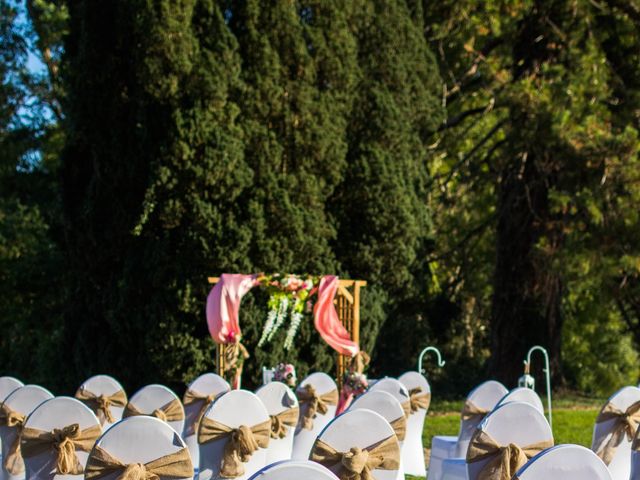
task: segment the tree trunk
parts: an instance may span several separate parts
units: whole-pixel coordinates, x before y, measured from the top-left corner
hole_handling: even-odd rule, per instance
[[[561,242],[561,231],[555,228],[549,208],[548,198],[550,179],[542,162],[525,153],[506,167],[499,187],[498,200],[497,253],[491,321],[491,351],[490,373],[509,387],[514,387],[523,371],[523,361],[530,347],[540,344],[549,351],[552,375],[560,379],[560,359],[562,319],[561,310],[562,281],[559,273],[552,268],[551,261]],[[534,360],[534,371],[538,370],[540,360]]]

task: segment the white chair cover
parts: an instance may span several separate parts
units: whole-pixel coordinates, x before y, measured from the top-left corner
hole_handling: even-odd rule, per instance
[[[407,422],[407,432],[402,452],[402,457],[405,474],[424,477],[426,476],[426,471],[422,435],[427,412],[426,410],[420,409],[419,411],[410,415]],[[399,381],[406,387],[409,392],[415,388],[420,388],[423,393],[431,393],[430,385],[425,377],[417,371],[411,371],[405,373],[399,377]]]
[[[197,471],[199,463],[199,448],[197,438],[196,424],[199,418],[202,406],[202,401],[184,405],[185,411],[185,423],[182,435],[185,442],[190,452],[194,466]],[[212,395],[216,398],[220,395],[230,391],[230,384],[220,376],[213,373],[206,373],[196,378],[187,388],[204,396]]]
[[[110,376],[106,375],[97,375],[88,379],[79,387],[79,391],[85,390],[92,393],[97,396],[104,395],[109,396],[120,391],[124,391],[123,387],[117,380]],[[103,425],[103,431],[113,424],[121,420],[124,407],[112,406],[109,409],[114,420],[114,422],[105,421]]]
[[[465,420],[461,418],[459,436],[434,436],[432,439],[432,445],[428,470],[429,480],[440,480],[442,469],[442,462],[448,458],[463,458],[466,454],[469,442],[473,433],[483,417],[475,417]],[[479,385],[469,393],[466,400],[473,403],[476,407],[489,412],[494,409],[497,404],[508,392],[504,385],[494,380],[490,380]]]
[[[358,409],[348,411],[333,419],[321,433],[318,438],[340,452],[347,452],[353,447],[365,448],[376,444],[390,437],[397,439],[391,426],[382,416],[370,410],[364,409]],[[398,470],[388,470],[376,469],[371,472],[375,480],[396,480],[398,476]]]
[[[519,480],[551,480],[555,479],[570,480],[612,480],[611,475],[602,460],[589,449],[578,445],[567,444],[553,447],[545,450],[531,459],[528,463],[519,470],[516,475]]]
[[[7,396],[16,390],[25,385],[21,381],[15,378],[7,376],[3,376],[5,377],[0,377],[0,402],[4,401]]]
[[[637,443],[634,451],[632,443],[631,464],[631,474],[630,478],[632,480],[640,478],[640,440],[636,440]],[[636,439],[640,439],[640,426],[635,435]]]
[[[318,413],[316,417],[313,421],[313,426],[312,430],[302,429],[300,422],[295,432],[292,455],[292,459],[297,460],[307,460],[312,446],[316,438],[328,423],[334,418],[337,407],[337,405],[328,405],[328,412],[324,415]],[[337,389],[335,382],[330,376],[322,372],[315,372],[306,377],[298,386],[297,390],[301,390],[305,385],[309,384],[313,386],[319,395],[325,394]],[[306,406],[301,404],[300,409],[301,418],[304,413]]]
[[[283,383],[275,381],[271,381],[257,390],[256,393],[265,406],[269,415],[274,416],[293,408],[298,408],[298,401],[294,393],[288,386]],[[285,427],[287,433],[284,438],[271,438],[267,452],[267,464],[271,464],[277,462],[291,459],[294,439],[295,427]]]
[[[44,402],[34,409],[25,422],[25,428],[32,428],[49,432],[55,429],[61,429],[73,424],[79,424],[81,431],[93,427],[100,426],[100,422],[96,416],[90,409],[77,399],[69,397],[57,397]],[[57,453],[52,449],[37,456],[24,458],[27,480],[69,480],[82,479],[85,475],[56,475],[56,463]],[[76,456],[84,468],[90,453],[76,449]]]
[[[290,460],[273,463],[265,467],[252,476],[250,480],[339,480],[331,471],[319,464],[308,460]]]
[[[126,465],[138,463],[145,464],[174,453],[187,447],[180,436],[169,424],[156,418],[148,416],[135,416],[126,418],[109,428],[95,444]],[[115,473],[104,477],[102,480],[116,480],[119,474]],[[175,478],[160,477],[160,480],[176,480]],[[90,457],[96,452],[91,452]]]
[[[544,414],[544,408],[541,400],[538,394],[533,390],[528,388],[522,387],[518,387],[508,392],[498,403],[496,407],[503,405],[506,403],[515,401],[529,403],[542,413]]]
[[[17,389],[23,386],[23,383],[19,380],[9,376],[0,377],[0,403],[11,393]],[[4,473],[0,467],[0,480],[4,480]],[[1,448],[1,439],[0,442],[0,462],[2,461]]]
[[[554,441],[551,429],[544,415],[529,403],[521,402],[509,402],[498,407],[484,419],[477,429],[485,432],[493,438],[498,444],[503,445],[515,444],[521,446],[526,446],[546,441]],[[466,459],[448,459],[443,462],[443,471],[442,478],[446,480],[477,480],[478,474],[482,469],[487,460],[466,464]],[[466,465],[466,469],[459,468],[461,464]]]
[[[261,400],[254,393],[244,390],[233,390],[217,398],[210,406],[204,416],[232,428],[237,428],[243,425],[251,427],[269,420],[269,415]],[[224,438],[199,445],[200,451],[199,480],[218,479],[224,448],[227,442]],[[244,465],[245,473],[233,480],[246,480],[267,464],[267,450],[259,448]]]
[[[152,384],[141,388],[129,399],[129,403],[133,405],[146,415],[151,415],[151,413],[172,401],[177,400],[181,403],[179,399],[173,391],[163,385]],[[182,433],[184,428],[184,413],[181,420],[172,421],[166,422],[177,432]]]
[[[350,407],[349,410],[367,409],[375,412],[381,415],[387,422],[391,423],[404,416],[404,411],[399,401],[386,391],[380,390],[375,391],[370,391],[362,395],[355,400]],[[398,473],[398,480],[404,480],[404,471],[401,463]],[[401,450],[404,442],[399,440]]]
[[[53,398],[53,396],[48,390],[36,385],[27,385],[17,389],[9,395],[3,402],[13,410],[27,416],[37,407],[46,400]],[[0,429],[0,438],[2,442],[2,455],[4,461],[17,436],[17,428],[2,426]],[[4,478],[10,480],[20,480],[25,478],[25,473],[17,475],[11,475],[5,470],[3,461],[2,468]]]
[[[625,435],[617,449],[611,462],[609,463],[608,468],[614,480],[626,480],[630,478],[631,464],[631,443]],[[636,402],[640,401],[640,388],[629,386],[621,389],[611,396],[607,402],[612,404],[623,412],[631,405]],[[599,451],[601,445],[611,437],[613,427],[615,426],[615,420],[608,420],[601,423],[596,423],[594,429],[591,449],[595,452]]]

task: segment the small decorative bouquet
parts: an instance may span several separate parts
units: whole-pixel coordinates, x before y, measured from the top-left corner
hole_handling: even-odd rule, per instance
[[[274,369],[274,373],[273,380],[281,382],[293,388],[296,386],[297,380],[295,368],[292,364],[279,363]]]
[[[348,371],[344,373],[343,382],[343,389],[347,395],[352,395],[356,397],[366,392],[368,388],[368,382],[367,377],[364,373],[360,373],[353,371]]]

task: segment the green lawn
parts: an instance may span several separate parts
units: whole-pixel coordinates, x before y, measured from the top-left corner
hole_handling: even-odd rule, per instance
[[[590,447],[593,428],[600,406],[604,403],[604,399],[592,399],[581,397],[571,397],[565,396],[553,401],[553,428],[555,444],[562,444],[571,443]],[[460,421],[459,413],[462,407],[462,401],[453,402],[449,401],[445,402],[441,401],[433,403],[426,421],[423,436],[424,445],[427,450],[431,448],[431,440],[434,435],[457,435]],[[419,478],[407,476],[407,479]]]

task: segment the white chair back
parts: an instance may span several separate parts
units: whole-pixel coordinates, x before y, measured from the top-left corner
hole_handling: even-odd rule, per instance
[[[286,385],[280,382],[272,381],[256,390],[256,394],[264,404],[270,416],[275,416],[287,410],[299,407],[298,401],[292,390]],[[271,438],[267,452],[267,464],[271,464],[277,462],[291,459],[292,454],[295,426],[291,427],[285,426],[286,432],[285,438]]]
[[[631,480],[640,478],[640,426],[636,432],[634,441],[635,445],[635,450],[632,442],[631,463],[631,472],[630,476]]]
[[[471,402],[477,407],[488,412],[492,411],[504,396],[509,393],[502,383],[493,380],[489,380],[479,385],[468,394],[467,400]],[[460,430],[456,446],[454,457],[465,457],[469,442],[478,424],[482,421],[484,417],[476,417],[466,420],[461,419],[460,426]]]
[[[122,386],[117,380],[110,376],[106,375],[96,375],[86,380],[79,388],[76,397],[83,392],[89,392],[98,397],[102,395],[106,396],[110,396],[124,390]],[[120,406],[110,405],[109,410],[114,421],[110,422],[106,418],[102,424],[105,430],[113,424],[121,420],[124,408],[124,406]],[[97,410],[93,410],[97,415]],[[126,400],[126,392],[124,397]]]
[[[553,441],[553,434],[546,418],[541,412],[529,403],[521,402],[508,402],[499,406],[482,421],[477,430],[482,430],[495,440],[498,444],[503,446],[514,444],[522,447],[546,441]],[[467,464],[468,480],[476,480],[480,471],[490,458]]]
[[[129,399],[129,403],[131,404],[145,415],[151,415],[155,410],[160,408],[175,400],[181,403],[179,399],[174,392],[164,385],[152,384],[144,387],[139,390]],[[182,419],[166,422],[177,432],[182,433],[184,428],[185,418],[183,406],[182,408]]]
[[[254,393],[244,390],[233,390],[221,396],[213,402],[205,413],[204,417],[218,422],[231,428],[237,428],[243,425],[250,427],[268,421],[270,417],[262,402]],[[200,445],[200,451],[199,480],[207,480],[219,478],[224,448],[228,439],[220,439],[211,441]],[[251,455],[249,462],[243,463],[245,473],[234,480],[246,480],[267,464],[267,449],[260,448]]]
[[[395,378],[389,377],[385,377],[378,380],[374,385],[370,386],[368,392],[379,391],[383,391],[391,395],[402,405],[406,404],[409,400],[409,394],[408,390],[402,382]]]
[[[203,408],[208,408],[208,405],[203,405],[203,402],[198,402],[187,404],[184,401],[185,415],[185,423],[182,435],[185,442],[190,452],[194,465],[197,470],[199,463],[199,447],[197,441],[197,423]],[[230,384],[220,376],[213,373],[206,373],[196,378],[188,387],[188,389],[197,393],[202,396],[213,396],[214,399],[223,394],[230,391]]]
[[[3,376],[5,377],[0,377],[0,402],[4,401],[4,400],[10,393],[25,385],[21,381],[15,378],[7,376]]]
[[[403,424],[402,427],[406,435],[406,419],[404,415],[404,411],[399,401],[386,391],[380,390],[375,391],[369,391],[357,398],[351,405],[349,410],[367,409],[375,412],[381,415],[393,427],[400,422]],[[401,462],[398,472],[398,480],[404,480],[404,470]],[[404,437],[398,437],[400,448],[402,449],[404,442]],[[397,435],[399,432],[394,427]]]
[[[422,437],[427,411],[423,409],[419,409],[418,411],[408,416],[407,423],[407,432],[402,452],[403,466],[406,474],[425,477],[426,475],[426,470]],[[399,377],[399,381],[406,387],[409,392],[413,389],[420,388],[422,393],[431,393],[430,385],[425,377],[417,371],[409,371]]]
[[[609,463],[608,468],[614,480],[625,480],[629,479],[631,468],[631,443],[624,434],[623,439],[616,449],[615,454],[611,462]],[[640,401],[640,388],[632,386],[621,388],[606,401],[623,412],[634,403]],[[611,419],[600,423],[596,423],[594,429],[591,449],[595,452],[598,452],[603,444],[608,441],[611,436],[614,427],[617,423],[615,419]]]
[[[612,480],[611,474],[600,458],[587,448],[577,445],[568,444],[552,447],[542,452],[533,458],[516,473],[518,480],[549,480],[553,479],[572,480]]]
[[[321,433],[318,438],[339,452],[349,452],[351,448],[356,447],[363,449],[373,446],[390,437],[394,439],[398,449],[400,448],[392,428],[382,416],[370,410],[364,409],[359,409],[348,411],[332,420]],[[377,480],[396,480],[398,476],[398,470],[389,470],[377,469],[372,471],[373,477]]]
[[[313,421],[313,428],[310,430],[302,428],[301,422],[295,430],[292,459],[297,460],[307,460],[312,446],[317,436],[334,417],[338,405],[328,405],[328,410],[326,414],[317,414]],[[308,384],[312,385],[319,396],[337,389],[336,383],[330,376],[322,372],[315,372],[306,377],[298,386],[297,391],[301,390]],[[302,417],[307,409],[306,404],[300,404],[300,416]]]
[[[46,400],[53,398],[53,396],[48,390],[36,385],[27,385],[17,389],[6,397],[4,402],[10,409],[27,417],[33,410]],[[25,478],[25,472],[16,475],[12,475],[5,469],[5,461],[8,457],[10,450],[18,436],[18,429],[14,427],[1,426],[0,429],[0,437],[2,445],[2,468],[5,479],[12,480],[20,480]]]
[[[367,409],[375,412],[379,414],[391,424],[398,421],[398,419],[404,418],[404,411],[399,401],[386,391],[380,390],[367,392],[356,399],[349,408],[349,410]],[[402,448],[403,440],[399,439],[399,442]],[[406,419],[404,421],[406,425]]]
[[[90,409],[77,399],[69,397],[55,397],[44,402],[34,409],[25,422],[25,427],[49,432],[75,424],[79,425],[81,431],[86,429],[100,427],[100,423],[97,417]],[[84,474],[73,475],[69,474],[56,474],[57,451],[53,445],[49,450],[34,456],[24,456],[27,480],[67,480],[82,479]],[[83,468],[86,464],[89,452],[77,449],[75,454]]]
[[[126,418],[109,428],[95,444],[125,465],[134,464],[147,464],[162,457],[173,454],[187,447],[178,433],[168,424],[156,418],[147,416],[135,416]],[[123,472],[119,471],[101,478],[101,480],[116,480]],[[177,480],[173,477],[166,477],[161,476],[160,480]],[[96,452],[94,448],[89,457],[89,463]],[[193,478],[193,473],[189,476],[183,478]]]
[[[290,460],[275,463],[268,465],[252,476],[250,480],[338,480],[338,477],[334,475],[331,471],[319,464],[311,461],[305,460],[296,461]]]
[[[523,402],[528,403],[533,406],[539,411],[544,414],[544,408],[541,400],[538,394],[534,390],[523,387],[518,387],[508,392],[498,403],[496,407],[503,405],[509,402]]]

